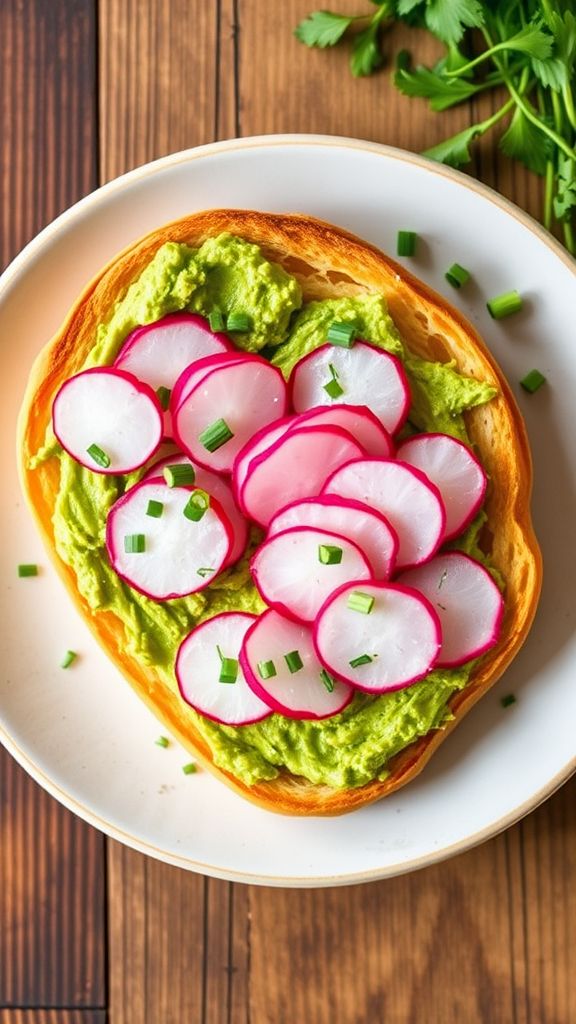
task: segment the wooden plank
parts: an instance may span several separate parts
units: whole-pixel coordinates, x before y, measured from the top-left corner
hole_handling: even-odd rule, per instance
[[[0,1009],[0,1024],[106,1024],[106,1010],[85,1010],[43,1009]]]
[[[3,751],[0,755],[0,796],[2,835],[0,853],[0,1006],[97,1006],[105,1004],[105,986],[103,838],[54,802]],[[0,262],[3,266],[45,223],[96,185],[94,83],[95,28],[93,5],[79,0],[47,5],[41,0],[5,0],[0,6],[0,91],[3,113],[0,156],[3,172],[0,181]]]

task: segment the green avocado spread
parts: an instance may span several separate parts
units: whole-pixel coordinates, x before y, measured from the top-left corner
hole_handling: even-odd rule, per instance
[[[497,393],[489,384],[459,375],[453,365],[429,362],[407,355],[382,295],[368,294],[302,304],[301,288],[291,274],[265,259],[257,246],[227,234],[208,239],[198,250],[176,242],[163,245],[99,327],[86,366],[112,364],[128,334],[138,325],[154,322],[170,312],[186,310],[208,315],[217,308],[225,315],[238,310],[250,316],[250,332],[231,335],[238,346],[249,351],[263,350],[287,377],[299,358],[326,342],[326,331],[334,320],[353,323],[359,337],[393,352],[404,361],[413,396],[409,419],[410,429],[445,432],[468,442],[462,412],[490,400]],[[388,762],[396,753],[432,729],[441,728],[451,716],[447,704],[451,694],[465,686],[472,666],[432,671],[425,679],[405,689],[376,697],[358,693],[344,712],[320,721],[290,719],[275,713],[257,724],[232,727],[212,723],[183,703],[183,718],[189,716],[212,750],[215,763],[249,784],[276,777],[283,768],[317,783],[335,787],[355,787],[386,776]],[[58,556],[75,571],[78,588],[95,614],[110,609],[124,622],[126,652],[136,659],[154,665],[163,681],[175,690],[174,663],[179,643],[196,624],[223,611],[239,610],[258,613],[265,607],[250,578],[247,563],[257,537],[242,560],[221,575],[203,591],[182,599],[156,603],[128,587],[109,566],[104,540],[107,511],[119,496],[142,476],[143,470],[122,478],[90,472],[61,451],[50,433],[44,446],[31,463],[58,456],[61,465],[60,484],[53,519]],[[475,541],[483,519],[482,513],[457,545],[483,558]]]

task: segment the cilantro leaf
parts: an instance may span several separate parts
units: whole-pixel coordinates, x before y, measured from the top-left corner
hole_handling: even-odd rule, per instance
[[[558,58],[553,57],[543,60],[533,57],[531,60],[531,66],[534,73],[539,80],[545,87],[549,87],[558,93],[567,83],[568,79],[566,64]]]
[[[299,23],[294,32],[297,38],[308,47],[325,48],[336,45],[354,20],[352,18],[328,11],[315,11]]]
[[[544,61],[551,57],[553,43],[553,39],[548,33],[543,31],[541,27],[528,25],[521,29],[517,33],[502,41],[502,47],[508,50],[525,53],[541,61]]]
[[[430,108],[435,111],[441,111],[467,99],[479,91],[479,87],[470,82],[463,79],[454,78],[446,79],[435,70],[420,66],[412,70],[400,69],[396,71],[394,78],[395,85],[404,95],[423,97],[430,99]]]
[[[575,161],[562,154],[559,159],[558,168],[558,174],[557,191],[553,202],[555,215],[560,220],[568,221],[571,217],[572,211],[576,210],[576,166]]]
[[[472,142],[483,133],[484,128],[483,124],[476,124],[467,128],[424,152],[423,155],[438,162],[457,167],[470,162],[472,158],[469,147]]]
[[[353,50],[350,62],[352,73],[356,78],[369,75],[383,63],[383,56],[378,41],[378,24],[374,23],[354,37]]]
[[[549,139],[545,138],[535,125],[527,119],[521,109],[517,107],[507,129],[500,139],[499,146],[507,156],[518,159],[529,169],[540,175],[545,175],[547,161],[552,154],[552,147]]]
[[[477,0],[427,0],[425,15],[426,23],[430,31],[445,43],[458,43],[464,34],[465,28],[480,27],[484,24],[484,16],[483,5]]]
[[[411,13],[415,8],[422,4],[423,0],[399,0],[397,7],[397,12],[400,17],[404,16]]]

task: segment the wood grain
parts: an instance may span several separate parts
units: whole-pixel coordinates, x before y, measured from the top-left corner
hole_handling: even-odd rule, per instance
[[[106,1010],[50,1009],[18,1009],[4,1010],[0,1009],[0,1024],[106,1024]]]

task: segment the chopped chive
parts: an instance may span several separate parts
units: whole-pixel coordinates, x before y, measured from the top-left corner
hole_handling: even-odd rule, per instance
[[[277,674],[276,668],[272,659],[267,661],[262,661],[257,664],[258,673],[263,680],[265,680],[276,676]]]
[[[513,694],[509,694],[501,698],[501,707],[506,708],[516,702],[516,698]]]
[[[18,564],[18,575],[20,578],[31,577],[37,576],[39,571],[36,564],[28,563],[30,564]]]
[[[146,512],[147,515],[154,518],[159,518],[163,515],[164,503],[151,499],[149,500]]]
[[[234,435],[227,424],[222,418],[209,425],[199,436],[198,439],[205,449],[212,453],[229,441]]]
[[[93,443],[86,449],[87,453],[97,465],[103,468],[108,468],[110,465],[110,458],[97,444]]]
[[[347,601],[347,605],[349,609],[365,614],[370,614],[374,606],[375,600],[375,596],[358,591],[352,591],[348,597]]]
[[[219,683],[226,684],[232,684],[236,683],[238,674],[238,660],[233,658],[223,657],[220,654],[221,661],[221,665],[219,677]]]
[[[216,333],[224,331],[225,327],[224,317],[219,309],[214,309],[209,316],[209,323],[211,331]]]
[[[169,747],[169,739],[164,736],[159,736],[155,741],[155,745],[165,749]]]
[[[468,270],[457,263],[454,263],[445,273],[446,280],[455,288],[459,288],[467,282],[470,278],[470,273]]]
[[[77,653],[72,650],[67,650],[60,664],[62,669],[66,669],[70,667],[77,658]]]
[[[356,668],[369,663],[373,662],[373,657],[367,654],[363,654],[353,659],[349,662],[350,667]]]
[[[163,477],[169,487],[180,486],[186,486],[194,484],[195,480],[195,471],[193,466],[188,463],[167,465],[163,470]]]
[[[191,495],[183,511],[184,516],[190,520],[198,523],[203,517],[210,506],[210,497],[207,492],[201,489],[197,489]]]
[[[197,570],[197,574],[203,578],[205,578],[211,574],[215,571],[213,567],[202,567]]]
[[[186,775],[190,775],[196,773],[198,769],[196,764],[192,762],[182,766],[182,772]]]
[[[397,255],[404,257],[410,257],[414,255],[416,247],[417,235],[414,231],[404,230],[399,230],[397,236]]]
[[[336,321],[331,324],[327,332],[327,341],[332,344],[340,347],[351,348],[354,343],[356,335],[356,329],[354,325],[346,322],[340,322]]]
[[[320,677],[327,691],[331,693],[334,689],[334,680],[330,674],[323,668],[320,673]]]
[[[513,290],[490,299],[487,303],[487,307],[490,314],[494,319],[501,319],[519,311],[522,307],[523,301],[517,290]]]
[[[303,663],[298,651],[296,650],[283,655],[290,672],[293,674],[295,673],[303,668]]]
[[[340,384],[335,378],[331,380],[322,386],[325,391],[331,398],[336,399],[340,397],[344,394],[344,390]]]
[[[169,405],[171,394],[171,389],[164,386],[159,386],[156,390],[156,394],[158,398],[160,404],[163,410],[167,410]]]
[[[318,555],[319,561],[323,564],[338,564],[342,563],[343,551],[341,547],[329,545],[319,545],[318,550]]]
[[[125,535],[124,540],[124,549],[126,553],[143,553],[146,549],[146,539],[144,534],[132,534],[130,535]]]
[[[520,380],[520,384],[524,390],[530,393],[533,393],[539,389],[546,381],[546,377],[537,369],[533,369],[522,379]]]
[[[227,318],[227,331],[233,331],[243,333],[248,332],[252,326],[252,318],[247,313],[240,311],[236,312],[231,312]]]

